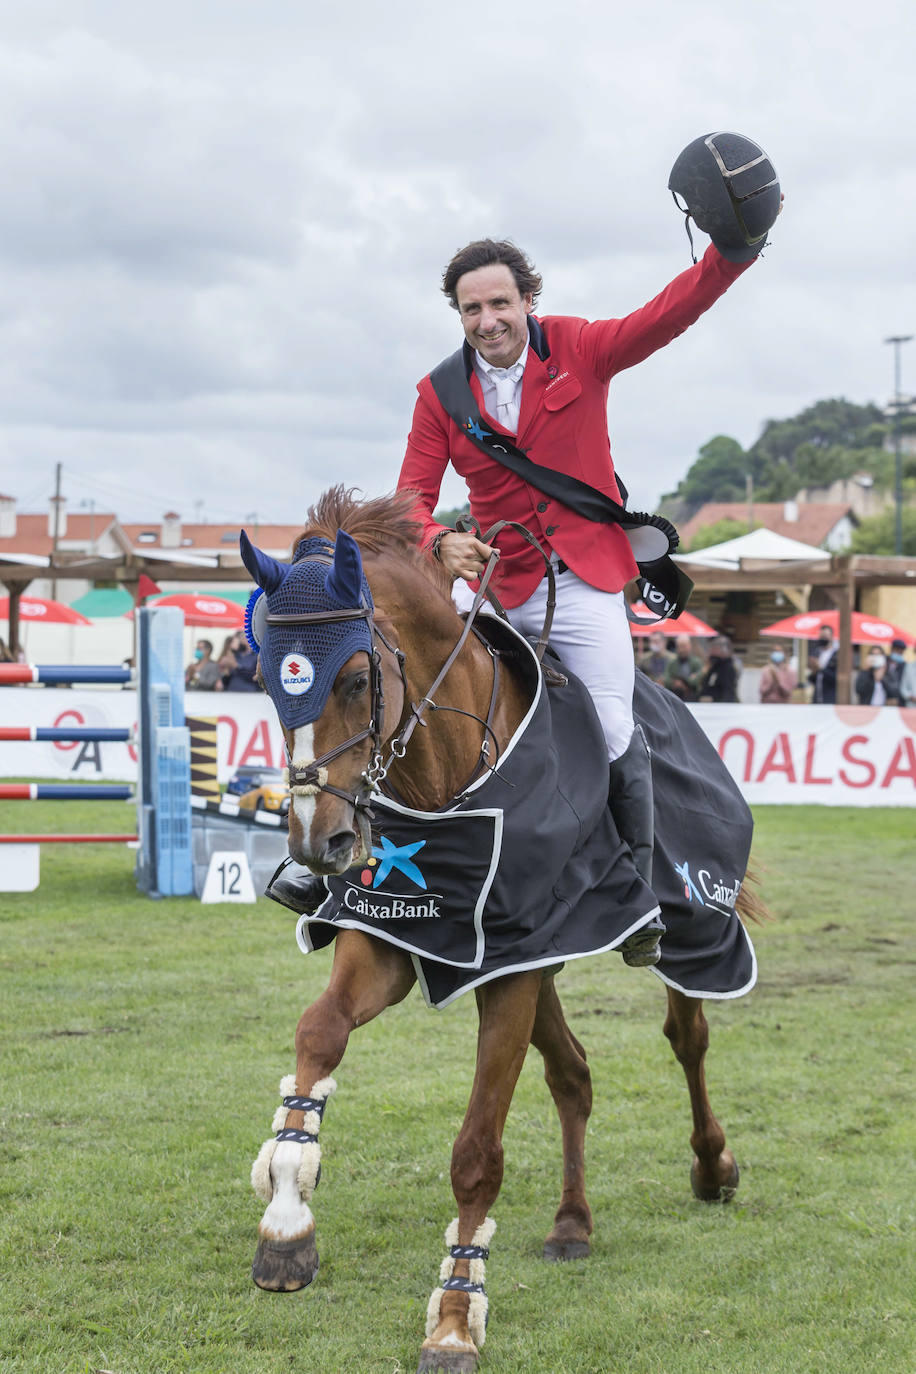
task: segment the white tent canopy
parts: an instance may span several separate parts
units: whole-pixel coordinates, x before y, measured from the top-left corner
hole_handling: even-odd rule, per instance
[[[831,556],[829,552],[761,527],[748,533],[698,551],[692,554],[674,555],[679,563],[713,567],[738,569],[743,560],[786,562],[829,560]]]

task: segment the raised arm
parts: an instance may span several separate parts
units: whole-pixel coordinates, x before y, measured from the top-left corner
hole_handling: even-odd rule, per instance
[[[700,318],[755,261],[738,264],[727,261],[711,243],[700,262],[681,273],[658,295],[642,307],[619,319],[593,321],[584,325],[579,341],[579,349],[597,376],[605,382],[619,372],[635,365],[669,343]]]

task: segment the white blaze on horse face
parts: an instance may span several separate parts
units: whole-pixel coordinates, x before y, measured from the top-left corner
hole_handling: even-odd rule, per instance
[[[273,1195],[260,1224],[260,1234],[264,1237],[280,1240],[291,1240],[303,1238],[314,1225],[313,1215],[307,1203],[301,1197],[298,1180],[303,1148],[299,1142],[281,1141],[277,1145],[270,1163],[270,1173]]]
[[[308,848],[311,827],[315,812],[317,798],[317,794],[309,796],[295,795],[291,796],[291,808],[301,829],[304,843]],[[309,724],[293,730],[293,746],[291,756],[294,762],[311,762],[314,756],[314,739],[313,726]]]

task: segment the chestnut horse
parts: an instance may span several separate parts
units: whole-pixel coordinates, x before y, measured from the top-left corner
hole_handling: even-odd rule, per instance
[[[290,856],[319,875],[336,875],[369,859],[371,840],[366,803],[373,786],[388,790],[409,807],[427,812],[446,807],[475,773],[487,738],[501,751],[525,715],[528,703],[521,679],[505,664],[493,699],[494,664],[486,645],[471,633],[435,692],[435,707],[417,711],[463,633],[445,572],[418,547],[410,494],[359,502],[335,487],[310,511],[304,536],[322,539],[332,552],[339,529],[355,539],[374,608],[368,630],[375,660],[362,648],[339,664],[320,715],[312,724],[283,729],[291,763]],[[503,1170],[502,1132],[529,1043],[540,1052],[561,1126],[563,1166],[559,1206],[543,1249],[548,1260],[588,1256],[592,1219],[585,1191],[584,1138],[593,1098],[585,1052],[565,1020],[551,968],[531,968],[482,982],[474,989],[480,1018],[476,1070],[467,1111],[451,1155],[451,1181],[459,1215],[445,1233],[449,1252],[430,1306],[418,1370],[475,1371],[485,1323],[484,1266],[494,1225],[487,1216],[499,1193]],[[318,1127],[352,1031],[407,996],[417,977],[407,952],[354,928],[338,930],[328,988],[302,1015],[295,1034],[296,1072],[283,1080],[274,1138],[265,1144],[252,1171],[253,1185],[266,1203],[252,1275],[261,1288],[288,1291],[307,1286],[319,1267],[310,1200],[319,1175]],[[685,1072],[693,1116],[691,1185],[702,1200],[728,1200],[738,1184],[738,1168],[708,1099],[703,1072],[709,1034],[701,1002],[669,986],[665,1034]],[[284,567],[247,545],[246,564],[264,589],[275,584]],[[404,732],[413,707],[424,728]],[[409,747],[385,748],[410,733]]]

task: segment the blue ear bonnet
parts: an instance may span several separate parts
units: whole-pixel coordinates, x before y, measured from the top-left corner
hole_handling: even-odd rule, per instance
[[[323,537],[303,539],[297,547],[292,564],[281,563],[254,547],[243,530],[240,535],[241,558],[259,587],[250,600],[246,614],[246,634],[260,655],[260,671],[283,726],[291,730],[313,722],[321,716],[340,668],[355,653],[363,651],[371,656],[373,649],[371,630],[366,619],[284,626],[267,624],[267,615],[330,612],[366,606],[371,614],[373,603],[357,543],[345,532],[339,530],[334,547]]]

